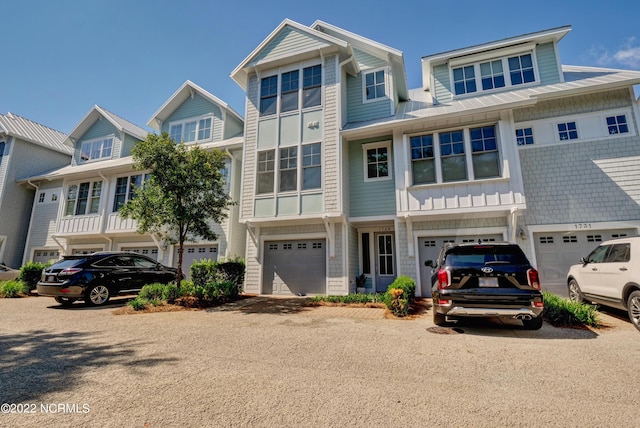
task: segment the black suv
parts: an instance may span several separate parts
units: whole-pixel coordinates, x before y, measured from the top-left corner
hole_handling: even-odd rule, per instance
[[[135,253],[119,252],[101,252],[88,255],[78,255],[66,256],[51,266],[43,270],[41,280],[37,285],[38,294],[42,296],[50,296],[63,305],[70,305],[77,300],[83,300],[90,305],[102,305],[107,303],[111,296],[120,294],[138,292],[144,285],[157,282],[165,284],[175,280],[177,276],[177,269],[165,266],[147,257]]]
[[[445,325],[447,318],[466,317],[508,317],[522,320],[524,328],[533,330],[542,328],[544,303],[540,287],[538,272],[534,269],[519,246],[514,243],[479,243],[445,244],[441,250],[435,265],[430,260],[424,263],[433,268],[432,273],[433,318],[436,325]]]

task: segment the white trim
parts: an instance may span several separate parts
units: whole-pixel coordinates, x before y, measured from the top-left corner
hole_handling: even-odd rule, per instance
[[[361,73],[362,102],[363,104],[367,104],[392,99],[391,94],[391,79],[389,66],[385,66],[364,70]],[[384,75],[383,80],[384,80],[385,94],[383,97],[376,97],[371,99],[367,99],[366,94],[366,77],[370,74],[374,74],[379,71],[383,71]]]
[[[527,43],[510,46],[463,56],[455,57],[449,60],[450,67],[456,67],[460,65],[464,65],[479,62],[484,62],[505,57],[519,55],[525,53],[530,52],[535,50],[536,42],[532,41]]]
[[[180,141],[176,140],[176,143],[184,142],[186,144],[192,144],[202,142],[208,142],[213,140],[214,134],[214,128],[215,118],[213,114],[208,114],[204,115],[191,117],[184,119],[172,121],[168,123],[168,133],[171,138],[171,129],[173,126],[182,125],[181,132]],[[210,119],[211,121],[209,138],[201,139],[198,138],[200,130],[200,121]],[[195,122],[196,124],[194,140],[188,141],[184,141],[185,129],[184,124]]]
[[[387,181],[393,179],[393,168],[392,149],[392,142],[391,140],[377,142],[364,144],[361,145],[363,152],[363,177],[365,182]],[[387,176],[383,177],[368,177],[368,166],[367,151],[373,149],[381,148],[382,147],[387,147],[387,156],[388,172]]]
[[[114,154],[115,148],[116,138],[115,134],[109,134],[109,135],[97,138],[86,140],[82,140],[80,144],[80,150],[78,159],[78,164],[82,164],[105,160],[112,159],[114,158]],[[92,149],[92,145],[97,142],[101,142],[100,151],[101,156],[96,158],[91,158]],[[111,146],[110,155],[106,156],[102,156],[103,146],[104,148],[104,142],[111,139]],[[84,160],[83,155],[85,145],[89,145],[89,158]]]

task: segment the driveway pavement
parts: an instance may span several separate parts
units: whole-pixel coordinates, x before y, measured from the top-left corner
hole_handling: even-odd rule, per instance
[[[546,324],[539,331],[527,331],[518,326],[489,322],[475,322],[453,329],[435,329],[429,315],[413,320],[386,319],[380,309],[310,308],[303,305],[305,299],[273,299],[257,297],[206,311],[188,311],[114,316],[113,311],[123,305],[122,298],[103,308],[74,307],[64,310],[50,298],[33,297],[21,299],[0,299],[0,403],[9,403],[9,413],[0,413],[0,426],[23,427],[43,426],[178,427],[204,426],[315,427],[462,426],[485,427],[508,426],[598,427],[638,425],[637,399],[640,389],[637,372],[640,349],[640,335],[623,316],[602,316],[609,327],[599,330],[558,329]]]

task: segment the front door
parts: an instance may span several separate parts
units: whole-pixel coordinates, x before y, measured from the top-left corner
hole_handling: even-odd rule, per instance
[[[394,244],[394,235],[391,233],[377,233],[375,236],[375,276],[376,292],[385,292],[390,284],[395,280],[396,276],[395,267]]]

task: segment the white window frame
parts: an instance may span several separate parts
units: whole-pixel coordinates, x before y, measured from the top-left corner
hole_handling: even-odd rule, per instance
[[[122,178],[127,178],[126,190],[125,194],[125,199],[123,205],[130,201],[133,197],[132,177],[141,176],[140,186],[143,187],[145,182],[149,179],[150,173],[141,173],[139,174],[135,174],[123,175],[116,177],[114,182],[113,197],[111,205],[111,209],[113,213],[118,212],[120,207],[117,209],[113,209],[115,208],[117,192],[118,188],[118,180]]]
[[[382,101],[391,99],[390,90],[390,76],[389,67],[379,67],[361,72],[362,77],[361,81],[362,95],[362,103],[364,104]],[[384,74],[385,96],[367,99],[366,92],[367,85],[366,84],[366,79],[367,75],[372,74],[379,72],[383,70]]]
[[[64,201],[63,216],[66,217],[81,216],[96,215],[100,215],[100,209],[103,203],[104,191],[106,187],[103,180],[84,180],[67,183]],[[85,208],[84,213],[78,213],[78,198],[80,185],[84,184],[89,183],[86,207]],[[95,198],[93,195],[96,183],[101,183],[100,192],[98,196],[98,205],[95,212],[91,212],[92,203]],[[73,200],[73,213],[67,213],[70,200],[69,195],[71,186],[77,186],[75,197]]]
[[[169,122],[168,129],[169,136],[174,139],[176,143],[184,142],[186,144],[191,144],[201,142],[210,141],[213,139],[214,123],[214,115],[203,115],[202,116],[192,117],[182,120]],[[190,124],[195,122],[194,139],[189,141],[185,141],[185,125]],[[207,128],[201,128],[201,122],[206,120],[210,119],[211,122],[209,130],[209,138],[200,138],[200,131]],[[172,128],[176,126],[181,126],[180,139],[176,140],[173,136]]]
[[[363,173],[364,181],[367,182],[385,181],[393,179],[393,162],[391,150],[391,141],[384,141],[382,142],[370,143],[362,145],[363,155]],[[374,149],[381,148],[386,146],[387,150],[387,156],[388,172],[387,176],[381,177],[368,177],[368,166],[367,151]]]
[[[111,135],[109,136],[103,137],[82,141],[80,149],[79,160],[81,163],[90,162],[106,159],[110,159],[113,158],[114,147],[115,143],[115,135]],[[92,157],[93,153],[93,145],[100,142],[100,156],[96,157]],[[104,155],[104,143],[110,140],[111,142],[111,146],[107,155]],[[88,152],[89,156],[85,159],[82,154],[85,153],[85,147],[88,147]]]
[[[265,72],[264,75],[259,77],[258,115],[260,119],[297,114],[303,111],[312,111],[323,107],[324,101],[324,93],[323,88],[325,84],[325,73],[323,64],[316,59],[299,63],[291,66],[283,67]],[[320,104],[304,107],[304,95],[305,89],[315,88],[315,85],[305,88],[304,81],[304,70],[316,66],[320,66],[321,76],[319,89],[320,93]],[[282,75],[294,71],[298,71],[298,86],[296,90],[287,92],[288,94],[297,93],[297,108],[282,112]],[[275,97],[275,112],[267,114],[262,112],[262,103],[263,97],[261,92],[263,80],[274,77],[277,79],[276,91],[275,95],[270,95],[269,98]]]

